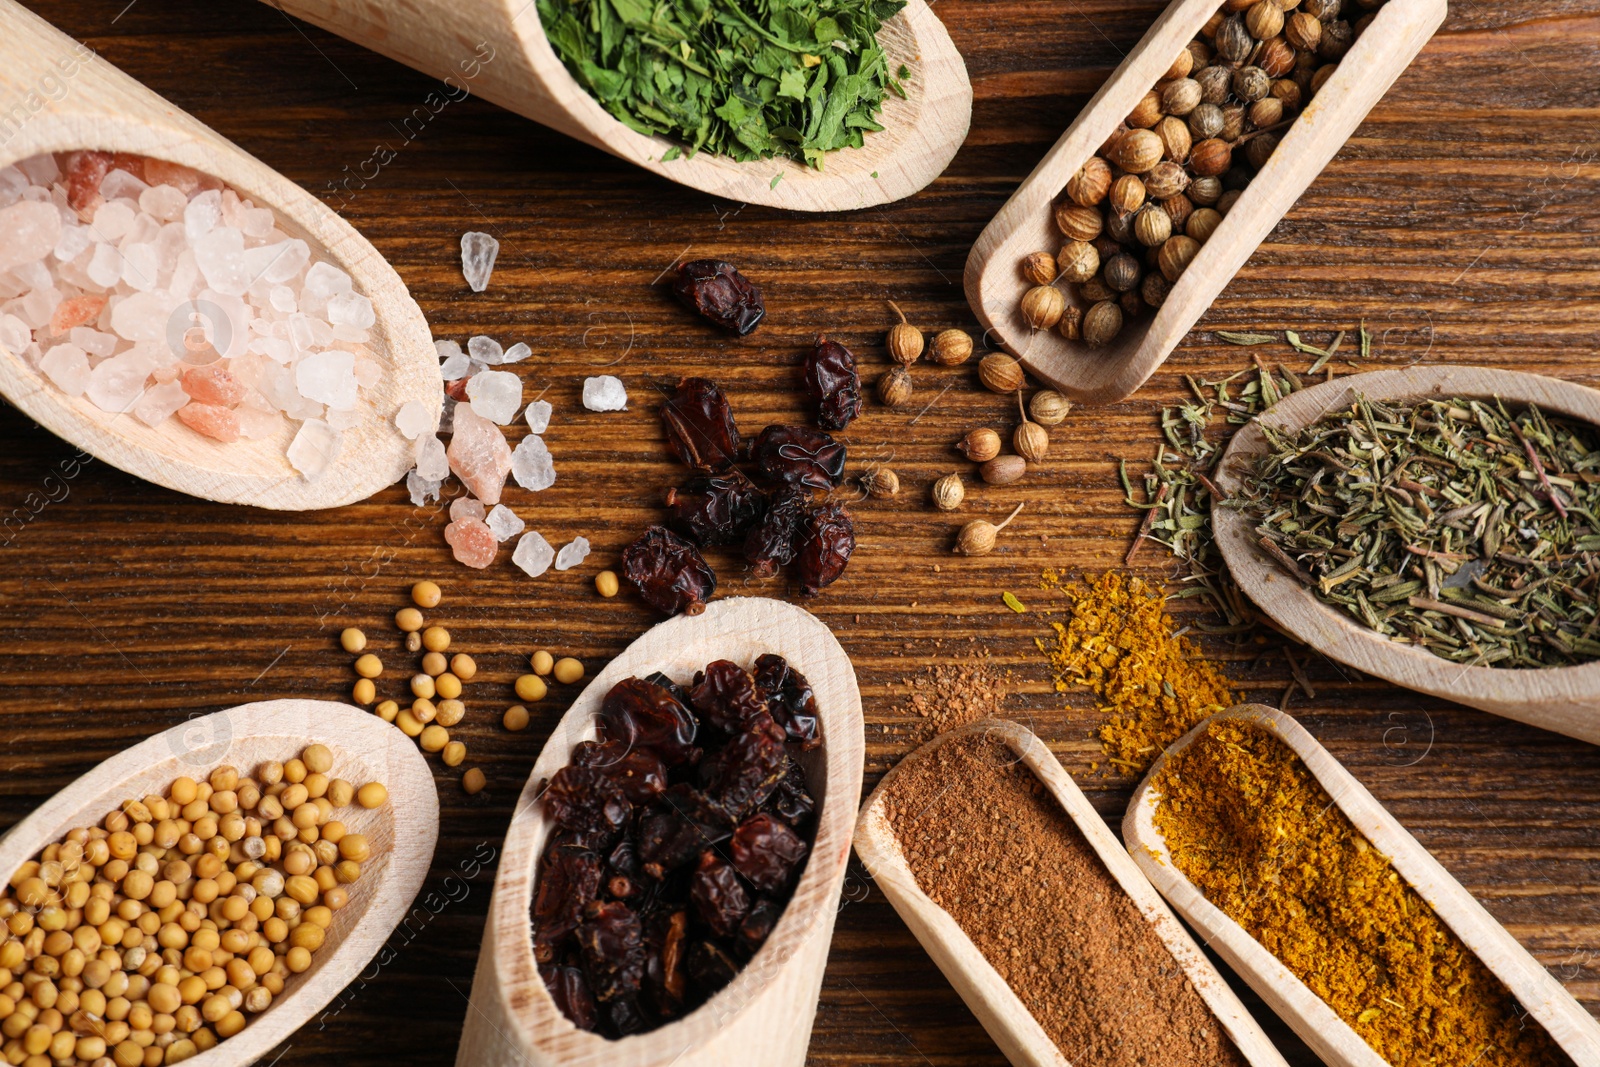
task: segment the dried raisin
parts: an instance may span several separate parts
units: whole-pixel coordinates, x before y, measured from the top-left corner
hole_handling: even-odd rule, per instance
[[[804,365],[804,384],[809,396],[819,401],[818,425],[825,430],[842,431],[859,415],[861,407],[861,387],[854,356],[846,347],[819,335]]]
[[[769,814],[759,813],[746,820],[735,830],[729,849],[734,867],[758,889],[773,890],[785,885],[808,851],[806,843],[789,827]]]
[[[669,511],[668,525],[702,547],[742,543],[748,530],[762,517],[767,507],[767,497],[743,474],[737,470],[695,479],[681,488],[668,489],[664,501]]]
[[[660,414],[666,430],[668,445],[680,461],[693,470],[707,474],[728,471],[737,462],[742,448],[742,440],[728,402],[721,388],[711,379],[687,377],[680,380],[673,396],[663,403]]]
[[[709,321],[740,336],[748,335],[761,323],[765,313],[764,302],[758,289],[733,266],[723,261],[704,259],[682,263],[672,286],[673,292],[684,305]]]
[[[706,602],[716,591],[716,576],[693,543],[662,526],[652,526],[622,553],[622,561],[625,575],[648,604],[669,616],[681,613],[693,616],[704,612]]]
[[[853,522],[843,507],[837,504],[828,504],[811,513],[798,556],[802,593],[812,597],[840,577],[849,561],[855,546]]]
[[[752,454],[763,475],[776,483],[825,491],[840,485],[847,457],[847,447],[825,432],[804,427],[775,425],[766,427],[756,439]]]

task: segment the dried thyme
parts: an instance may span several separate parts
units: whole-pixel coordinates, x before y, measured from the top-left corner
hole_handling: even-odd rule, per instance
[[[1262,426],[1270,450],[1256,461],[1239,496],[1226,502],[1254,518],[1263,549],[1323,600],[1378,633],[1464,664],[1513,668],[1562,667],[1600,657],[1600,429],[1546,416],[1535,407],[1512,408],[1496,400],[1453,399],[1391,405],[1358,395],[1353,404],[1297,432]]]

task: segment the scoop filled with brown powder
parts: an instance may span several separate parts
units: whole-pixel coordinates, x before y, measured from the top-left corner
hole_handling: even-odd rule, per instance
[[[980,734],[957,737],[903,767],[887,787],[882,808],[920,888],[959,924],[987,960],[1005,980],[1074,1067],[1244,1067],[1245,1061],[1163,942],[1050,793],[1004,743]]]

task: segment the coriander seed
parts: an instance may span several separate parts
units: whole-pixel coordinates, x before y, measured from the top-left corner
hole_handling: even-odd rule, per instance
[[[1083,328],[1083,342],[1091,347],[1097,348],[1109,345],[1121,331],[1125,315],[1117,302],[1106,300],[1096,304],[1085,313]]]
[[[1068,182],[1066,188],[1067,195],[1075,204],[1087,208],[1096,207],[1105,200],[1113,180],[1110,167],[1104,159],[1096,156],[1090,158]]]
[[[1085,207],[1074,205],[1056,205],[1054,216],[1058,228],[1065,237],[1076,240],[1091,241],[1100,235],[1104,225],[1102,216],[1098,210],[1092,207]],[[1110,183],[1108,178],[1107,191]]]
[[[1001,446],[1000,436],[993,429],[979,428],[970,432],[956,444],[955,448],[971,461],[981,463],[993,458],[999,454]]]
[[[1217,31],[1214,40],[1218,55],[1232,64],[1244,64],[1256,47],[1256,41],[1241,17],[1231,16],[1224,19]]]
[[[1245,21],[1246,27],[1254,38],[1264,41],[1274,38],[1283,31],[1285,22],[1284,13],[1273,0],[1260,0],[1246,11]]]
[[[1192,182],[1186,194],[1193,203],[1202,206],[1211,206],[1217,203],[1224,191],[1220,178],[1213,176],[1197,178]]]
[[[920,330],[910,324],[901,310],[892,300],[887,304],[901,320],[889,330],[886,340],[886,347],[891,358],[898,363],[907,366],[915,363],[922,354],[924,347],[924,337]]]
[[[1210,138],[1194,144],[1190,157],[1190,167],[1197,178],[1216,177],[1226,172],[1232,166],[1232,148],[1229,143],[1219,138]]]
[[[1112,186],[1109,198],[1112,209],[1120,214],[1127,214],[1136,210],[1144,204],[1147,195],[1145,184],[1138,175],[1126,174],[1116,179]]]
[[[1148,129],[1161,119],[1163,106],[1160,94],[1152,90],[1144,95],[1126,119],[1126,123],[1130,128]],[[1114,156],[1112,161],[1116,162]]]
[[[862,484],[869,496],[878,499],[887,499],[898,495],[900,484],[898,477],[894,471],[888,468],[878,468],[862,477]]]
[[[1148,129],[1132,129],[1117,140],[1110,157],[1112,163],[1133,174],[1145,174],[1161,161],[1165,151],[1165,146],[1158,135]]]
[[[1194,54],[1187,48],[1180,53],[1166,73],[1164,80],[1170,81],[1187,77],[1194,67]]]
[[[912,376],[906,366],[898,365],[891,368],[879,378],[876,389],[879,400],[887,407],[898,407],[910,402],[913,392]]]
[[[1049,435],[1043,426],[1028,419],[1026,411],[1023,406],[1021,393],[1018,392],[1018,406],[1022,419],[1013,436],[1013,446],[1018,455],[1028,463],[1035,464],[1042,462],[1048,453],[1049,445]]]
[[[1176,282],[1187,269],[1200,249],[1200,242],[1181,234],[1170,239],[1161,248],[1159,256],[1160,269],[1169,282]]]
[[[1061,281],[1076,284],[1080,284],[1092,278],[1099,270],[1101,263],[1100,255],[1092,244],[1078,241],[1068,241],[1061,249],[1055,261]]]
[[[1029,254],[1022,262],[1021,269],[1023,276],[1035,285],[1049,285],[1056,279],[1058,273],[1055,256],[1048,252],[1040,251]]]
[[[1212,103],[1202,103],[1188,116],[1188,128],[1193,140],[1206,140],[1219,136],[1224,123],[1224,115],[1221,107]],[[1193,147],[1191,140],[1191,155]]]
[[[1198,81],[1187,77],[1183,77],[1168,83],[1163,89],[1161,95],[1162,108],[1166,115],[1180,117],[1188,115],[1203,100],[1203,91]]]
[[[357,628],[351,627],[343,630],[340,635],[341,645],[346,653],[356,654],[361,652],[366,648],[367,640],[364,632]]]
[[[989,485],[1007,485],[1019,480],[1026,474],[1026,460],[1017,454],[997,457],[982,464],[979,469],[980,478]]]
[[[1231,69],[1221,65],[1207,67],[1200,71],[1194,79],[1201,87],[1203,103],[1215,107],[1225,103],[1231,92]],[[1193,111],[1189,118],[1193,119]]]
[[[1134,220],[1134,233],[1139,242],[1146,247],[1154,247],[1162,245],[1172,235],[1173,229],[1171,217],[1159,205],[1151,204],[1139,211]],[[1108,274],[1108,283],[1114,288],[1120,288],[1111,280]],[[1120,287],[1125,291],[1131,290],[1133,286]]]
[[[1058,332],[1068,340],[1077,340],[1081,338],[1081,327],[1083,315],[1082,309],[1073,304],[1069,304],[1064,311],[1062,319],[1058,324]]]
[[[964,498],[964,486],[958,473],[952,473],[937,480],[932,487],[932,498],[936,507],[945,511],[952,511],[960,506]]]
[[[1164,154],[1166,160],[1180,165],[1186,162],[1193,143],[1193,137],[1188,124],[1184,119],[1168,116],[1159,123],[1155,129],[1162,140],[1165,149]]]
[[[1189,177],[1183,166],[1169,160],[1158,164],[1144,180],[1149,196],[1154,200],[1163,201],[1184,193],[1190,183]]]
[[[1025,505],[1019,503],[1010,515],[998,525],[992,524],[984,520],[976,520],[965,525],[958,533],[954,550],[957,555],[976,556],[986,555],[994,549],[999,533],[1015,519]]]
[[[972,338],[964,331],[952,328],[941,331],[933,339],[929,353],[929,360],[944,366],[955,366],[966,362],[972,354],[974,348]]]
[[[1032,329],[1050,329],[1058,323],[1065,305],[1065,295],[1054,286],[1038,286],[1029,290],[1023,297],[1021,303],[1021,311],[1024,319]]]
[[[1271,78],[1280,79],[1293,70],[1295,61],[1295,49],[1286,41],[1280,37],[1265,42],[1255,58],[1255,64],[1267,73]]]
[[[1047,427],[1054,427],[1064,422],[1073,405],[1065,396],[1053,390],[1040,390],[1033,395],[1029,402],[1028,409],[1030,414],[1036,422]]]
[[[1020,363],[1012,356],[1002,353],[990,353],[979,362],[979,381],[992,392],[1009,394],[1024,386],[1024,374]]]
[[[1264,70],[1257,66],[1245,66],[1236,71],[1233,78],[1233,88],[1236,95],[1246,102],[1255,102],[1267,96],[1271,87],[1271,78]]]
[[[1138,260],[1130,254],[1124,252],[1112,257],[1105,265],[1102,276],[1106,285],[1115,292],[1120,293],[1132,290],[1137,286],[1143,274],[1143,270]]]
[[[1181,193],[1162,201],[1160,205],[1170,218],[1175,231],[1181,231],[1185,226],[1194,209],[1194,204],[1185,194]]]
[[[1165,276],[1155,270],[1147,274],[1141,285],[1140,292],[1142,300],[1151,308],[1159,309],[1165,302],[1171,291],[1172,284],[1166,280]]]
[[[1221,213],[1211,208],[1199,208],[1192,214],[1185,229],[1187,236],[1202,244],[1209,240],[1223,220]]]

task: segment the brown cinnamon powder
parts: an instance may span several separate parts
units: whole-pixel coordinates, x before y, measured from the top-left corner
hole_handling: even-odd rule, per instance
[[[1038,778],[1001,742],[975,735],[957,738],[905,768],[894,779],[885,798],[885,811],[920,887],[959,924],[1075,1067],[1244,1067],[1244,1060],[1155,932]]]

